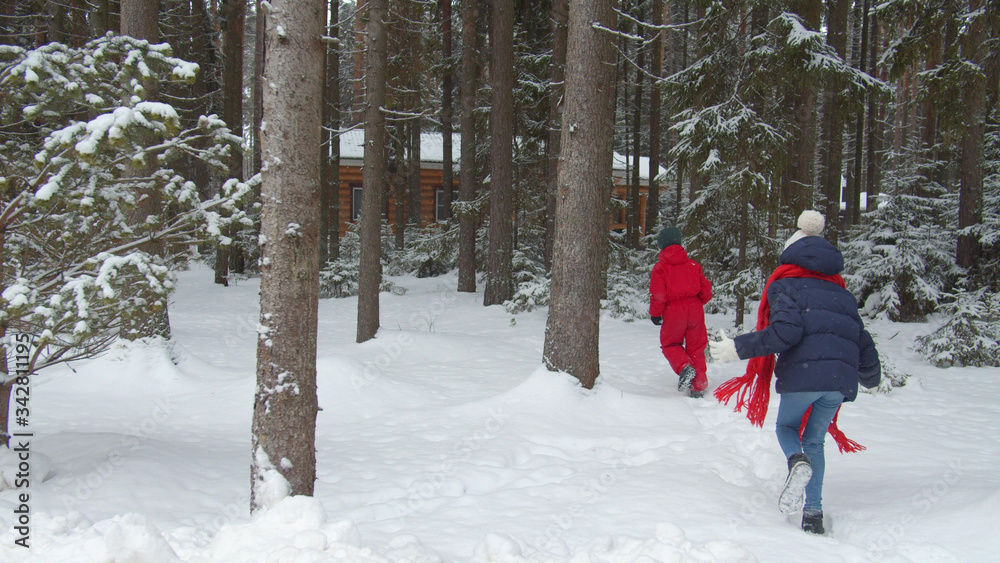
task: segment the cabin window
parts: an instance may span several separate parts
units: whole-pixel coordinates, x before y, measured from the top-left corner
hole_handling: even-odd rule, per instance
[[[356,222],[361,215],[362,203],[362,186],[352,185],[351,188],[351,221]]]
[[[435,222],[441,222],[445,221],[447,216],[445,202],[445,193],[443,188],[437,188],[435,192],[435,216],[434,218]]]

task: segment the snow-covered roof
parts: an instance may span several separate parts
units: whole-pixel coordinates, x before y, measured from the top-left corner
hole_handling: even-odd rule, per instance
[[[425,163],[432,163],[440,165],[444,159],[443,134],[434,132],[426,132],[421,134],[421,161]],[[362,160],[364,153],[364,130],[360,128],[342,133],[340,137],[341,158],[348,160]],[[614,153],[613,170],[620,178],[629,169],[632,162],[631,158],[627,159],[624,155]],[[456,169],[460,160],[460,152],[461,142],[459,133],[453,133],[452,160]],[[640,180],[649,181],[649,157],[640,157],[639,168]],[[661,165],[660,169],[660,175],[666,174],[666,170]]]

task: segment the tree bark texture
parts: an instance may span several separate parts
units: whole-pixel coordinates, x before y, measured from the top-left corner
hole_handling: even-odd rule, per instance
[[[323,119],[324,127],[329,131],[324,133],[324,139],[329,138],[329,151],[322,154],[322,160],[325,170],[321,179],[323,192],[326,196],[324,234],[321,238],[321,262],[336,260],[339,256],[340,232],[340,206],[338,194],[340,182],[340,136],[338,132],[341,118],[340,71],[340,57],[341,45],[339,41],[339,24],[340,0],[330,0],[330,13],[327,28],[327,35],[336,41],[327,45],[325,60],[325,73]]]
[[[257,349],[257,382],[253,419],[252,507],[258,508],[257,490],[267,472],[277,470],[287,479],[292,495],[312,495],[315,478],[315,424],[318,407],[316,391],[316,347],[318,294],[319,172],[322,91],[324,0],[272,0],[266,11],[262,147],[262,234],[259,338]]]
[[[841,199],[841,189],[843,173],[843,134],[845,122],[844,102],[840,92],[842,85],[840,80],[832,78],[827,81],[824,108],[824,124],[826,143],[824,150],[823,183],[823,191],[826,207],[825,213],[831,228],[826,230],[826,236],[835,246],[839,237],[839,222]],[[849,1],[843,0],[829,4],[827,42],[843,60],[846,56],[846,32]]]
[[[985,135],[987,80],[997,80],[996,76],[989,77],[986,71],[988,64],[986,57],[990,51],[984,40],[986,36],[986,15],[981,15],[973,20],[961,45],[963,57],[981,70],[979,76],[967,83],[963,89],[965,113],[964,119],[965,127],[961,140],[959,210],[959,228],[963,229],[982,222],[983,183],[983,148]],[[964,268],[972,268],[978,263],[981,250],[978,237],[974,235],[959,235],[957,246],[957,264]],[[974,13],[983,8],[983,0],[971,0],[970,12]]]
[[[242,137],[242,129],[243,107],[242,103],[243,51],[243,38],[246,6],[244,0],[224,0],[222,6],[223,20],[225,24],[223,39],[223,118],[231,132]],[[229,263],[232,246],[218,244],[215,267],[215,283],[228,286]],[[229,177],[243,179],[243,155],[241,146],[230,146]],[[228,235],[232,236],[234,230],[230,229]]]
[[[123,0],[120,5],[121,19],[120,17],[121,34],[155,43],[159,42],[159,4],[157,0]],[[148,315],[122,323],[121,336],[129,340],[135,340],[146,337],[155,336],[170,339],[169,315],[166,297],[157,296],[156,300],[161,306],[151,307]],[[156,190],[143,194],[133,212],[132,221],[137,224],[144,222],[147,217],[163,212],[160,195]],[[146,177],[150,176],[155,155],[147,154],[145,164],[134,169],[132,163],[126,166],[126,174],[135,177]],[[152,255],[163,256],[165,250],[161,242],[153,241],[142,246],[142,250]],[[151,80],[145,80],[143,86],[148,92],[147,99],[153,101],[158,99],[158,84]]]
[[[513,203],[512,162],[514,109],[513,104],[513,49],[514,3],[494,1],[490,3],[490,80],[492,88],[492,103],[490,119],[491,148],[490,161],[490,213],[486,284],[484,294],[484,306],[501,304],[513,297],[512,259],[513,255]]]
[[[875,95],[871,95],[868,99],[866,114],[867,145],[866,156],[865,188],[867,196],[866,211],[871,211],[876,209],[881,188],[882,159],[881,155],[885,137],[885,104],[879,103]],[[880,27],[878,21],[870,15],[870,36],[869,63],[868,67],[873,75],[881,52],[880,45]],[[878,78],[884,82],[889,82],[886,70],[883,66],[878,73]]]
[[[596,27],[615,29],[614,3],[610,0],[580,0],[570,3],[567,56],[565,105],[562,134],[562,159],[558,179],[556,225],[550,305],[545,334],[544,361],[549,370],[567,372],[579,379],[585,388],[592,388],[599,374],[599,338],[600,298],[603,291],[603,267],[607,246],[607,197],[611,182],[615,52],[611,34]]]
[[[261,138],[262,134],[261,127],[263,116],[263,81],[264,63],[266,46],[264,36],[265,22],[266,18],[262,7],[261,0],[255,0],[255,32],[254,55],[253,110],[253,154],[251,170],[255,173],[259,172],[262,163],[261,146]]]
[[[360,260],[358,302],[357,343],[373,339],[379,327],[379,291],[381,283],[381,249],[380,238],[382,205],[386,188],[386,168],[385,157],[386,135],[386,119],[383,109],[386,97],[387,39],[385,20],[388,10],[388,0],[368,0],[366,4],[367,10],[367,32],[365,36],[365,149],[363,159],[362,200],[361,223],[359,228],[360,244]]]
[[[629,183],[627,200],[628,204],[627,221],[627,243],[630,248],[638,248],[640,237],[640,165],[643,93],[644,52],[640,51],[638,55],[635,84],[633,86],[634,91],[632,135],[632,162],[631,179]]]
[[[862,174],[863,158],[864,153],[866,104],[862,104],[858,109],[855,127],[855,136],[851,180],[846,194],[845,229],[858,223],[860,219],[860,195],[865,187]],[[861,26],[860,39],[860,49],[857,58],[858,68],[863,72],[868,72],[868,58],[870,30],[869,0],[863,0],[859,17],[860,21],[854,24]],[[874,97],[873,93],[868,97]],[[872,181],[869,176],[868,182]]]
[[[459,191],[459,198],[465,204],[469,204],[476,199],[475,172],[475,122],[474,111],[476,107],[477,69],[476,59],[477,53],[476,45],[477,33],[476,28],[477,4],[476,0],[462,0],[462,53],[461,114],[460,118],[461,136]],[[465,212],[460,215],[458,292],[476,292],[476,261],[475,257],[476,219],[470,212]]]
[[[159,20],[159,0],[121,0],[120,5],[120,34],[135,38],[147,40],[155,44],[159,38],[158,24]]]
[[[563,104],[566,51],[568,8],[569,0],[552,0],[551,20],[553,39],[553,49],[550,67],[550,81],[548,127],[546,150],[547,154],[546,183],[546,210],[545,233],[544,264],[546,271],[551,271],[552,263],[552,249],[554,242],[557,182],[559,164],[561,153],[561,128]]]
[[[452,128],[453,114],[454,65],[452,59],[453,54],[452,11],[452,0],[439,0],[441,16],[442,54],[444,61],[442,72],[442,79],[441,122],[443,153],[442,162],[442,178],[443,202],[442,219],[451,219],[451,204],[454,198],[453,161],[452,153],[453,141],[453,132]]]
[[[659,79],[663,73],[663,62],[664,30],[657,29],[664,24],[664,1],[654,1],[652,8],[652,24],[655,34],[651,42],[651,72],[653,79],[651,84],[649,118],[649,172],[645,228],[644,235],[655,233],[659,223],[659,182],[658,175],[660,164],[661,130],[660,126],[661,116],[661,89]]]
[[[803,81],[792,91],[793,117],[796,124],[797,135],[789,144],[789,154],[790,162],[786,172],[787,178],[785,185],[786,190],[783,207],[793,218],[798,216],[803,209],[811,208],[813,199],[813,165],[816,153],[815,103],[816,95],[816,86],[809,81]],[[815,31],[821,26],[822,4],[819,0],[798,0],[792,2],[795,13],[800,16],[807,29]],[[832,224],[835,224],[835,218],[830,218]]]

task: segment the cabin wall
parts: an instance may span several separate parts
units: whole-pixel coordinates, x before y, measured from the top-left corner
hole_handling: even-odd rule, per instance
[[[340,232],[341,236],[348,232],[352,214],[352,198],[353,188],[362,186],[362,174],[361,167],[356,165],[341,165],[340,170],[340,183],[338,192]],[[441,169],[425,168],[421,170],[421,212],[420,225],[424,228],[435,221],[436,191],[443,187],[443,173]],[[390,183],[382,212],[388,223],[394,227],[396,223],[396,198],[394,180],[390,178]],[[609,230],[625,230],[625,211],[612,212],[609,217]],[[640,185],[640,227],[645,234],[645,224],[648,186]],[[626,200],[627,186],[623,184],[620,178],[615,177],[614,195],[619,199]],[[457,184],[455,188],[457,196]]]
[[[349,229],[349,225],[352,220],[353,202],[352,198],[353,190],[362,186],[362,172],[360,166],[342,165],[340,169],[340,183],[338,192],[340,232],[342,237]],[[435,218],[436,191],[443,187],[443,172],[439,169],[421,169],[420,196],[420,226],[425,227],[434,222]],[[390,179],[384,206],[382,212],[389,224],[395,227],[396,221],[396,196],[394,179]]]

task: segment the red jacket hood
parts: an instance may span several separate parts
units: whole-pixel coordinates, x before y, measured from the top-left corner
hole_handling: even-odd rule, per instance
[[[666,247],[659,252],[658,261],[665,262],[671,264],[680,264],[690,260],[683,246],[674,244]]]

